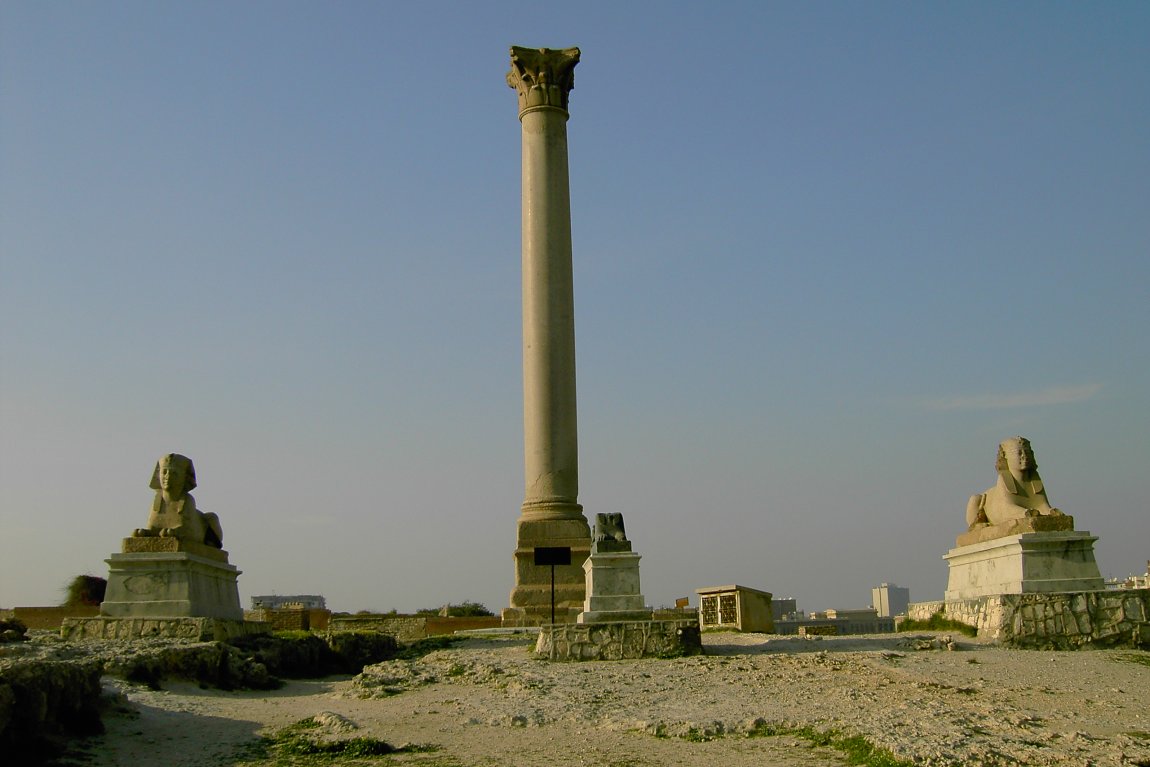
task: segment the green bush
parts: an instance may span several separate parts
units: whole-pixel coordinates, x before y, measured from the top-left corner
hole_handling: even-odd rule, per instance
[[[27,628],[21,620],[14,619],[0,620],[0,642],[10,642],[23,641],[27,640]]]
[[[106,579],[90,575],[78,575],[70,581],[65,590],[66,594],[63,606],[69,607],[88,606],[98,606],[104,601],[107,583]]]
[[[491,617],[495,615],[482,604],[474,601],[465,601],[459,604],[446,605],[447,617]],[[425,608],[417,611],[415,615],[426,615],[439,616],[443,614],[444,607],[438,607],[436,608]]]

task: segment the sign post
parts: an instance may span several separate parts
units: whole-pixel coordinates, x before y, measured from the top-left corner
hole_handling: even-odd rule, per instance
[[[551,588],[551,623],[555,624],[555,565],[571,565],[571,547],[534,547],[534,566],[550,566]]]

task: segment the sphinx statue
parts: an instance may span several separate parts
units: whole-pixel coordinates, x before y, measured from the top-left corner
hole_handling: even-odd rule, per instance
[[[594,542],[601,542],[609,540],[620,542],[627,541],[622,513],[597,513],[594,529]]]
[[[222,529],[216,514],[202,512],[196,508],[195,500],[188,492],[197,486],[194,466],[191,460],[185,456],[173,453],[161,456],[154,469],[150,485],[156,492],[146,526],[133,531],[133,537],[170,537],[197,544],[202,544],[222,550]]]
[[[622,513],[597,513],[595,521],[591,549],[592,553],[621,552],[632,552],[632,545],[626,535]]]
[[[998,474],[997,483],[985,492],[974,495],[968,501],[966,513],[968,532],[957,539],[960,546],[994,538],[1026,532],[1073,530],[1073,518],[1052,507],[1048,500],[1043,482],[1037,471],[1037,466],[1029,440],[1019,435],[1002,441],[999,446],[995,467]]]
[[[95,636],[133,637],[151,635],[159,629],[139,618],[172,620],[173,630],[184,636],[219,640],[241,629],[234,626],[225,630],[214,622],[210,626],[205,622],[178,623],[183,619],[207,619],[243,622],[237,582],[240,571],[229,563],[229,554],[222,547],[223,535],[217,514],[200,512],[190,491],[197,486],[195,467],[189,457],[169,452],[160,457],[153,470],[149,486],[155,491],[146,525],[122,540],[121,552],[110,555],[107,591],[100,608],[100,621],[134,619],[131,624],[103,623],[94,626]]]

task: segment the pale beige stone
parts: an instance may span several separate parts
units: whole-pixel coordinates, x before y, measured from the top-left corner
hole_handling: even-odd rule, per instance
[[[156,492],[146,527],[135,529],[133,537],[171,537],[197,544],[203,544],[222,549],[222,530],[217,515],[198,511],[194,498],[188,493],[197,486],[194,465],[190,459],[180,454],[169,453],[159,459],[154,469],[150,485]]]
[[[949,570],[946,597],[947,602],[1003,594],[1089,591],[1103,588],[1103,582],[1094,556],[1093,545],[1097,538],[1084,531],[1075,531],[1073,517],[1064,514],[1049,503],[1029,440],[1017,435],[1000,442],[995,466],[998,473],[997,483],[985,492],[970,497],[966,514],[969,529],[957,537],[956,546],[945,555]]]
[[[240,571],[228,562],[228,553],[222,549],[222,530],[217,516],[199,511],[189,491],[197,486],[194,464],[186,456],[170,453],[160,457],[153,471],[150,487],[156,491],[147,525],[122,541],[122,551],[106,560],[109,566],[107,590],[100,612],[103,618],[207,618],[243,621],[237,582]]]
[[[992,595],[1028,593],[1079,592],[1104,589],[1104,583],[1095,559],[1093,547],[1098,538],[1084,531],[1057,531],[1053,532],[1028,532],[956,547],[943,556],[948,564],[948,585],[944,596],[947,601],[963,600]]]
[[[187,552],[208,559],[227,562],[228,557],[227,552],[219,548],[171,537],[131,537],[123,539],[121,553]]]
[[[580,53],[577,48],[558,50],[515,47],[511,47],[511,67],[506,81],[518,94],[522,142],[522,267],[525,496],[517,526],[516,579],[506,616],[509,622],[534,624],[550,619],[552,568],[534,565],[533,552],[536,547],[571,547],[573,564],[554,568],[556,616],[577,613],[584,599],[582,564],[590,552],[590,530],[578,500],[578,457],[574,322],[569,185],[566,126],[568,99]]]
[[[983,493],[972,496],[968,501],[966,513],[968,531],[957,538],[957,546],[963,546],[1002,537],[1029,532],[1073,531],[1073,518],[1052,507],[1048,500],[1043,482],[1037,471],[1037,466],[1029,440],[1018,435],[1002,441],[999,446],[995,465],[998,475],[996,484]]]

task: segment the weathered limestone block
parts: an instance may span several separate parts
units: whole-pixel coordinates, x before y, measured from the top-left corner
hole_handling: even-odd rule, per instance
[[[693,621],[623,621],[625,622],[584,624],[549,624],[542,626],[535,650],[536,654],[551,660],[575,661],[632,659],[648,657],[675,657],[702,653],[701,637],[697,623]]]
[[[1000,594],[1014,594],[1044,592],[1074,592],[1104,589],[1104,583],[1094,557],[1093,545],[1097,538],[1084,531],[1028,533],[994,539],[952,549],[944,556],[949,566],[948,584],[944,600],[950,602]]]
[[[63,621],[60,631],[61,637],[69,641],[102,640],[126,641],[149,638],[161,638],[196,642],[203,641],[224,641],[241,637],[267,634],[271,627],[265,622],[194,617],[163,617],[151,618],[102,616],[85,618],[68,618]]]
[[[189,552],[170,552],[113,554],[108,560],[109,574],[105,600],[101,605],[101,614],[107,617],[205,617],[243,621],[243,612],[239,599],[237,579],[241,571],[224,561],[204,558]]]
[[[202,558],[220,562],[228,562],[228,553],[220,548],[173,537],[130,537],[122,540],[121,553],[166,553],[185,552]]]

